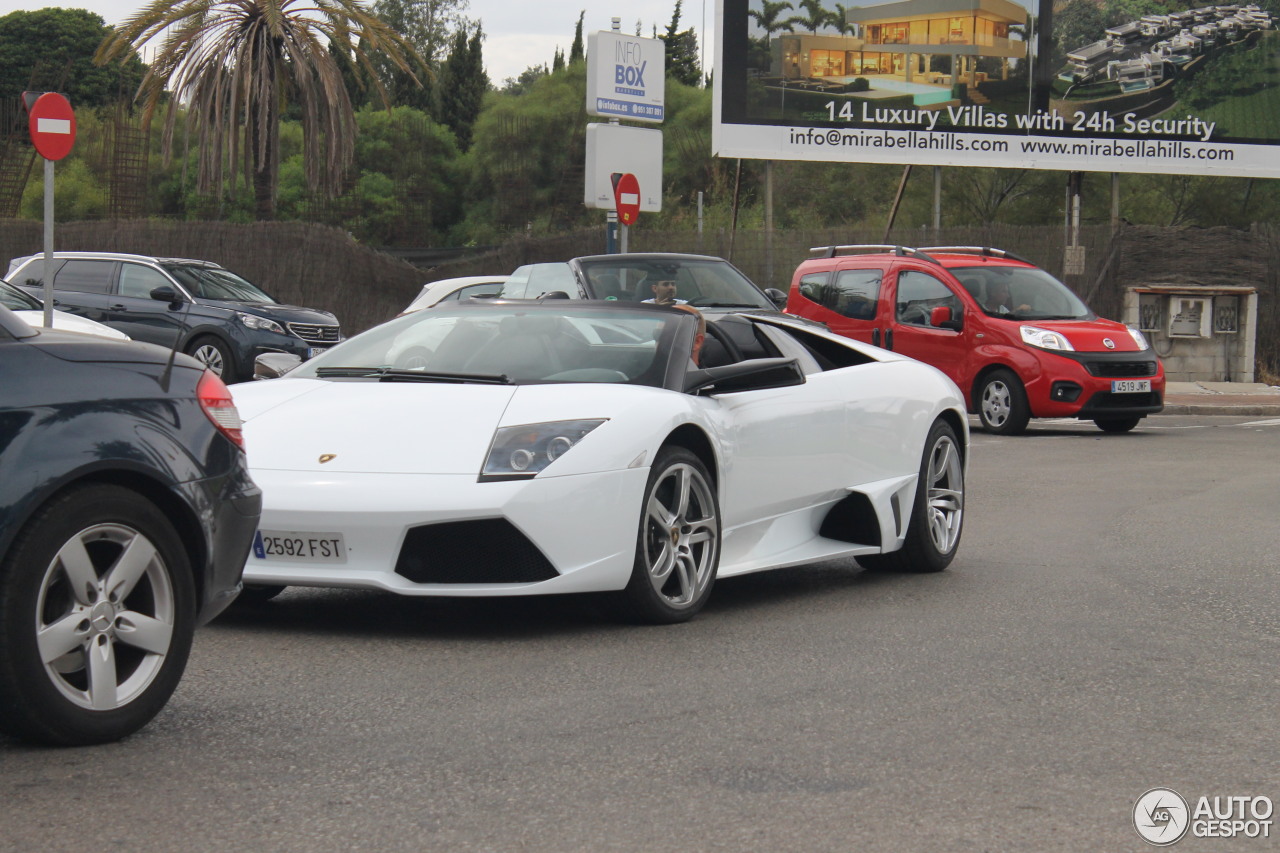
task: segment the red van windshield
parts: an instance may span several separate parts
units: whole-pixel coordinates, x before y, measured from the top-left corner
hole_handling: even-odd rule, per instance
[[[1091,320],[1097,317],[1081,299],[1055,278],[1039,268],[985,265],[973,267],[956,267],[949,270],[989,315],[1024,320]]]

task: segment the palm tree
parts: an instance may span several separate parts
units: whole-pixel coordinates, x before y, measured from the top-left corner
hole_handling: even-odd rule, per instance
[[[782,13],[795,8],[792,3],[784,0],[777,2],[773,0],[763,0],[762,9],[758,11],[753,9],[748,10],[748,16],[755,20],[756,24],[765,31],[764,42],[766,46],[769,44],[772,34],[784,28],[787,24],[779,19]]]
[[[819,29],[826,25],[840,26],[844,22],[836,23],[833,14],[823,7],[821,0],[799,0],[799,8],[807,12],[807,16],[793,16],[783,23],[789,26],[801,26],[816,34]]]
[[[837,2],[834,6],[836,11],[830,18],[830,23],[843,35],[856,35],[858,31],[858,25],[848,21],[848,12],[852,9],[860,7],[852,6],[846,6]]]
[[[158,104],[168,99],[163,144],[166,159],[171,155],[177,106],[185,106],[188,133],[194,128],[198,146],[198,191],[208,193],[224,187],[224,164],[243,162],[254,190],[256,214],[261,219],[273,219],[279,160],[279,123],[287,99],[296,99],[302,116],[305,170],[310,187],[328,195],[337,192],[354,153],[356,129],[354,112],[343,78],[344,59],[362,68],[388,107],[386,94],[370,62],[371,53],[380,52],[412,75],[411,63],[424,67],[411,46],[397,33],[369,12],[359,0],[153,0],[123,23],[100,45],[94,60],[101,65],[130,55],[153,38],[164,38],[137,93],[149,123]]]

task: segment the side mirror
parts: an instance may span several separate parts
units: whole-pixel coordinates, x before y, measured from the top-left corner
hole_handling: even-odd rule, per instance
[[[781,308],[785,306],[787,301],[787,294],[779,289],[770,287],[764,290],[765,294],[775,306]]]
[[[699,393],[718,394],[803,385],[807,379],[795,358],[764,358],[733,363],[728,365],[690,370],[685,376],[685,393]]]
[[[162,285],[151,290],[149,296],[154,300],[167,302],[172,304],[179,303],[183,301],[177,291],[170,285]]]
[[[952,309],[948,306],[937,306],[932,309],[930,313],[930,325],[937,328],[941,328],[958,331],[962,328],[962,321],[959,319],[952,319]]]
[[[254,380],[279,378],[301,364],[302,360],[299,356],[289,353],[272,352],[259,355],[254,362]]]

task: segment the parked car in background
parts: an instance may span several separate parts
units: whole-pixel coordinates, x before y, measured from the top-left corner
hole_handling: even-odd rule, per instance
[[[40,327],[44,326],[44,308],[42,303],[36,298],[6,282],[0,280],[0,305],[9,309],[30,325]],[[54,329],[97,335],[101,337],[123,341],[130,340],[129,336],[115,329],[82,317],[55,309],[52,313],[52,324]]]
[[[508,277],[504,275],[491,275],[487,276],[470,276],[444,279],[425,284],[420,292],[401,313],[405,314],[435,306],[442,302],[463,300],[476,296],[496,296],[501,290]]]
[[[1065,417],[1091,420],[1106,433],[1131,431],[1143,417],[1162,410],[1166,378],[1159,358],[1139,330],[1099,317],[1066,286],[1034,264],[1008,252],[984,247],[932,247],[920,249],[881,245],[820,247],[794,271],[786,311],[827,324],[832,331],[916,358],[941,369],[963,390],[970,411],[977,413],[985,431],[1010,435],[1023,433],[1031,417]]]
[[[674,282],[676,299],[694,306],[705,312],[742,311],[780,313],[787,296],[778,290],[762,290],[744,274],[726,260],[709,256],[668,253],[631,253],[579,257],[566,262],[529,264],[516,269],[501,290],[501,298],[539,298],[560,294],[571,299],[596,299],[629,302],[642,302],[654,298],[653,284],[660,281]]]
[[[410,596],[513,596],[590,592],[612,593],[636,620],[664,623],[688,620],[703,606],[717,578],[838,557],[854,557],[864,565],[916,572],[941,571],[952,561],[961,537],[968,435],[962,395],[940,370],[836,335],[791,317],[724,311],[707,316],[704,342],[698,316],[679,308],[614,301],[470,300],[404,316],[371,329],[275,380],[235,385],[255,480],[265,489],[262,527],[245,571],[246,592],[262,600],[290,585],[379,589]]]
[[[253,284],[217,264],[208,261],[96,252],[55,252],[53,258],[54,306],[117,329],[134,339],[176,348],[198,359],[228,384],[251,377],[255,356],[269,352],[287,352],[306,360],[343,339],[338,320],[331,312],[281,304]],[[38,298],[44,296],[44,255],[33,255],[12,260],[6,280]]]
[[[225,384],[196,360],[149,345],[32,327],[0,306],[0,633],[0,731],[36,741],[57,744],[91,744],[122,738],[142,727],[162,709],[182,676],[196,627],[213,618],[234,599],[261,510],[261,493],[247,473],[238,414]]]

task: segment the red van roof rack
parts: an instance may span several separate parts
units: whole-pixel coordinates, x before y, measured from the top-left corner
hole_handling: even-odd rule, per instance
[[[930,247],[923,247],[918,251],[935,253],[966,254],[980,255],[986,257],[1005,258],[1031,264],[1032,262],[1014,253],[1004,250],[990,247],[970,246],[934,246]]]
[[[830,258],[842,255],[881,253],[891,253],[898,256],[909,256],[936,263],[936,261],[921,250],[901,245],[891,244],[854,244],[850,245],[837,245],[822,247],[811,247],[810,252],[814,258]]]

